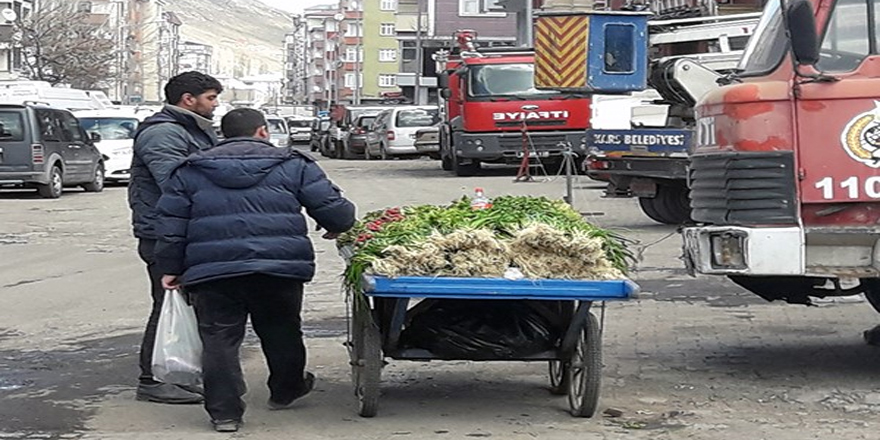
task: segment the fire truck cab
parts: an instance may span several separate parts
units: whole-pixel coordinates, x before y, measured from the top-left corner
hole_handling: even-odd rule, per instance
[[[810,297],[842,296],[863,293],[880,311],[880,23],[880,0],[768,0],[763,16],[744,54],[737,77],[729,77],[729,84],[706,94],[696,107],[696,140],[689,171],[690,201],[696,226],[683,229],[685,259],[692,273],[724,275],[765,299],[810,304]]]
[[[443,168],[460,176],[473,175],[480,170],[481,163],[519,163],[526,154],[547,164],[561,162],[565,150],[569,144],[582,156],[586,149],[585,131],[588,126],[590,101],[586,95],[536,89],[534,85],[534,51],[521,48],[491,48],[477,50],[474,43],[476,35],[473,31],[460,31],[457,36],[461,49],[454,52],[445,60],[444,73],[440,74],[441,104],[444,118],[440,131],[440,154]]]

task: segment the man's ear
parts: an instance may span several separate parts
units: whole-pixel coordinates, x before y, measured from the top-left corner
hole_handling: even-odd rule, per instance
[[[271,136],[267,127],[266,126],[262,126],[257,129],[257,130],[255,134],[255,137],[259,139],[268,140],[272,137]]]
[[[190,93],[185,93],[181,96],[180,105],[181,107],[185,108],[192,107],[196,102],[196,98]]]

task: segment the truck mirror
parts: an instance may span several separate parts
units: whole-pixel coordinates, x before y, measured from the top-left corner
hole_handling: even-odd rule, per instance
[[[448,72],[443,72],[439,74],[437,78],[438,82],[438,87],[442,89],[445,89],[449,87],[449,76]]]
[[[442,97],[447,100],[452,96],[451,90],[447,88],[443,88],[440,92],[441,97]]]
[[[797,64],[812,66],[818,63],[819,59],[819,52],[818,37],[813,10],[811,4],[808,0],[795,0],[790,3],[786,12],[786,19],[791,42],[792,53]]]

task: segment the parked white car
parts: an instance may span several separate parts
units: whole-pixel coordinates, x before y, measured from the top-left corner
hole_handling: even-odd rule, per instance
[[[369,130],[366,140],[367,146],[364,153],[368,159],[375,157],[386,159],[393,156],[422,155],[415,146],[416,133],[421,129],[431,127],[439,122],[439,109],[435,106],[400,106],[390,108],[380,113],[376,118]]]
[[[289,137],[290,144],[299,143],[309,143],[311,136],[311,125],[314,119],[313,117],[293,116],[287,116],[286,120],[290,134]]]
[[[91,136],[96,133],[101,139],[94,143],[105,158],[105,180],[116,182],[127,181],[131,178],[129,171],[133,155],[133,143],[134,135],[140,123],[149,114],[144,112],[137,112],[126,109],[106,109],[81,111],[74,113],[83,129]]]

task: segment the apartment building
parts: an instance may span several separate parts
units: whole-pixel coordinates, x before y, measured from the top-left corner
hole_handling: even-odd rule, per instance
[[[460,30],[476,30],[478,44],[482,46],[509,46],[517,43],[519,31],[518,16],[525,16],[500,9],[487,10],[483,7],[484,1],[480,0],[396,0],[395,30],[401,56],[397,78],[398,84],[407,99],[417,103],[436,102],[437,95],[436,64],[433,56],[442,50],[448,50],[452,48],[455,33]],[[416,97],[416,88],[421,93]]]
[[[22,49],[16,45],[14,39],[15,34],[14,23],[16,19],[26,17],[33,11],[34,5],[34,1],[28,0],[16,0],[8,1],[0,1],[0,79],[18,79],[22,77]]]

